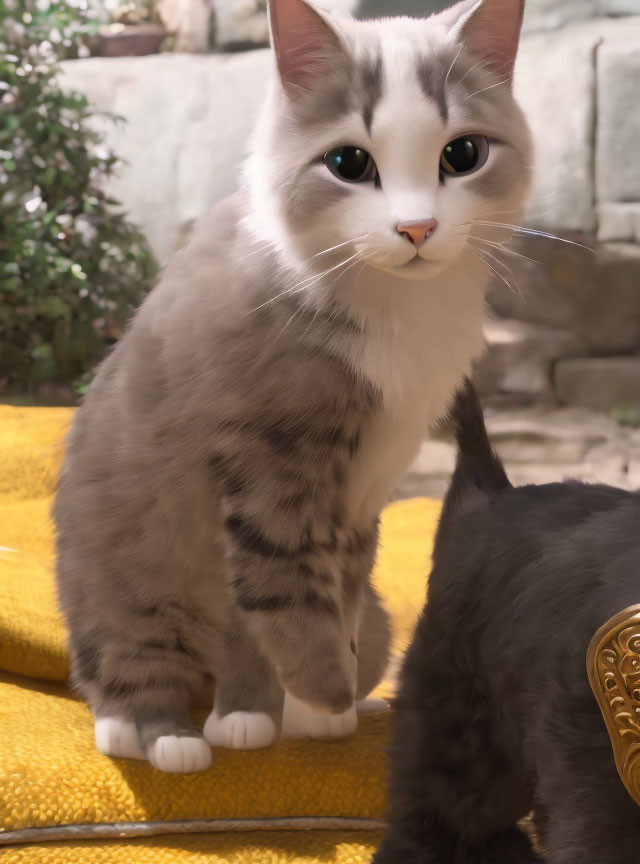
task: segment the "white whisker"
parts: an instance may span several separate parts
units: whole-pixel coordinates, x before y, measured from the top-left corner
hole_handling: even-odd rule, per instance
[[[446,92],[447,85],[449,78],[451,72],[459,56],[465,46],[461,45],[449,68],[445,78],[444,85],[444,91]]]
[[[595,253],[594,249],[584,244],[559,237],[551,233],[516,225],[511,225],[498,222],[476,220],[475,224],[498,228],[505,228],[517,234],[540,237],[554,240],[579,247],[589,251]]]
[[[463,77],[461,78],[459,83],[463,82],[469,74],[477,68],[481,66],[485,68],[492,68],[495,72],[499,72],[503,68],[510,63],[511,63],[511,59],[509,59],[499,66],[494,67],[486,61],[481,61],[475,64],[471,67],[467,71]]]
[[[366,233],[365,233],[349,239],[341,243],[313,255],[311,260],[321,256],[325,255],[342,247],[350,243],[355,242],[366,237]]]
[[[523,295],[516,281],[513,273],[509,267],[486,250],[479,247],[472,247],[479,255],[474,256],[485,263],[493,273],[501,279],[513,293],[518,293],[522,298]],[[508,281],[502,273],[501,273],[486,260],[485,255],[489,257],[499,265],[505,268],[514,279],[515,287]],[[471,252],[471,246],[467,245],[466,248]]]
[[[289,288],[263,303],[246,313],[246,315],[254,314],[254,313],[276,301],[284,296],[292,293],[296,290],[297,286],[293,285],[295,286]]]
[[[502,80],[474,92],[465,97],[465,101],[471,98],[476,95],[507,83],[511,80],[511,75]]]
[[[534,259],[510,249],[499,243],[482,238],[472,234],[472,239],[479,242],[486,244],[497,250],[528,261],[535,264],[540,265],[542,264],[538,260]]]
[[[302,285],[306,288],[310,287],[326,276],[348,263],[359,257],[360,253],[356,252],[356,253],[340,263],[313,277],[308,277],[303,280],[297,285]]]
[[[345,269],[341,271],[329,285],[324,288],[328,291],[334,284],[340,278],[360,260],[358,255],[356,255],[346,261],[341,263],[338,267],[344,267]],[[296,310],[286,323],[276,338],[276,342],[299,313],[300,314],[313,300],[313,295],[310,295]],[[317,314],[317,309],[311,322],[312,324]],[[309,324],[307,328],[301,338],[303,338],[310,326]],[[332,268],[333,271],[338,268]],[[328,274],[320,274],[323,276]]]
[[[295,284],[259,305],[245,314],[247,315],[253,314],[263,308],[275,302],[282,297],[303,291],[315,284],[326,276],[358,257],[359,253],[356,253],[344,261],[326,270],[319,274],[304,278]]]

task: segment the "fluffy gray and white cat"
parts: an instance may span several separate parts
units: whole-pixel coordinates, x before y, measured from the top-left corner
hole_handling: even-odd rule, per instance
[[[384,673],[389,645],[389,622],[369,581],[377,544],[378,517],[398,476],[411,461],[430,422],[436,419],[482,346],[483,291],[491,268],[491,247],[521,217],[529,180],[531,151],[527,126],[510,88],[525,0],[466,0],[436,17],[361,22],[333,17],[298,0],[270,0],[270,18],[277,72],[257,129],[243,189],[201,221],[186,249],[172,260],[113,353],[103,364],[72,426],[55,505],[60,600],[69,625],[73,680],[93,709],[98,749],[113,756],[145,757],[161,771],[196,771],[210,765],[210,745],[243,748],[269,746],[280,734],[337,737],[356,727],[355,701],[371,691]],[[216,697],[202,736],[193,725],[189,706],[212,696]]]

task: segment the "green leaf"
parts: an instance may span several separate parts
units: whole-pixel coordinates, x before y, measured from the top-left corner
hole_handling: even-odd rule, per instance
[[[31,353],[31,357],[35,360],[40,360],[45,361],[53,358],[53,346],[49,343],[43,343],[32,348]]]
[[[7,304],[0,304],[0,321],[5,327],[9,327],[13,325],[15,321],[16,316],[13,307]]]
[[[71,310],[70,306],[57,296],[47,296],[37,300],[35,304],[38,314],[52,319],[61,318],[68,321],[71,317]]]
[[[119,161],[90,122],[93,111],[85,96],[60,86],[58,60],[77,55],[78,46],[92,27],[95,5],[78,0],[52,0],[41,3],[30,0],[0,1],[0,90],[11,106],[0,121],[0,164],[6,175],[0,193],[0,365],[9,387],[26,386],[51,377],[87,384],[87,374],[104,353],[103,320],[108,315],[121,326],[150,287],[155,267],[139,230],[121,214],[121,203],[107,198],[105,182]],[[90,245],[85,247],[81,231],[74,230],[75,219],[87,212],[96,235]],[[36,188],[45,205],[30,215],[21,204]],[[17,27],[26,11],[32,17],[24,27]],[[71,218],[69,224],[57,220],[66,214]],[[44,41],[52,44],[43,51]]]

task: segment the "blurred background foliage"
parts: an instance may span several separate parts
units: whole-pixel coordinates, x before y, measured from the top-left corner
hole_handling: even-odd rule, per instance
[[[76,390],[83,390],[83,377],[103,355],[109,344],[119,336],[126,320],[151,284],[156,267],[141,232],[120,211],[119,204],[104,192],[105,182],[118,168],[118,160],[103,144],[90,122],[91,113],[85,96],[60,88],[58,60],[88,55],[87,45],[101,20],[86,0],[0,0],[0,391],[33,390],[46,381],[73,382]]]

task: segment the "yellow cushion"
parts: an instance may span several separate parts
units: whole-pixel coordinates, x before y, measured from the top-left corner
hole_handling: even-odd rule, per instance
[[[379,836],[375,832],[384,816],[388,714],[364,717],[354,738],[334,743],[286,741],[271,749],[253,752],[215,751],[212,769],[200,775],[167,775],[156,771],[145,762],[109,759],[95,750],[90,712],[63,685],[68,670],[64,627],[56,606],[52,568],[53,532],[48,510],[61,456],[60,445],[71,416],[69,409],[20,409],[0,405],[0,741],[0,854],[9,852],[8,862],[153,861],[313,862],[331,860],[345,862],[368,861]],[[407,642],[424,597],[431,544],[440,505],[425,499],[395,503],[385,510],[375,578],[394,619],[396,658]],[[132,839],[142,831],[156,832],[164,830],[188,832],[172,837]],[[393,683],[387,679],[379,689],[379,695],[391,695]],[[345,833],[341,828],[368,829],[370,833]],[[40,845],[17,846],[24,839]]]

